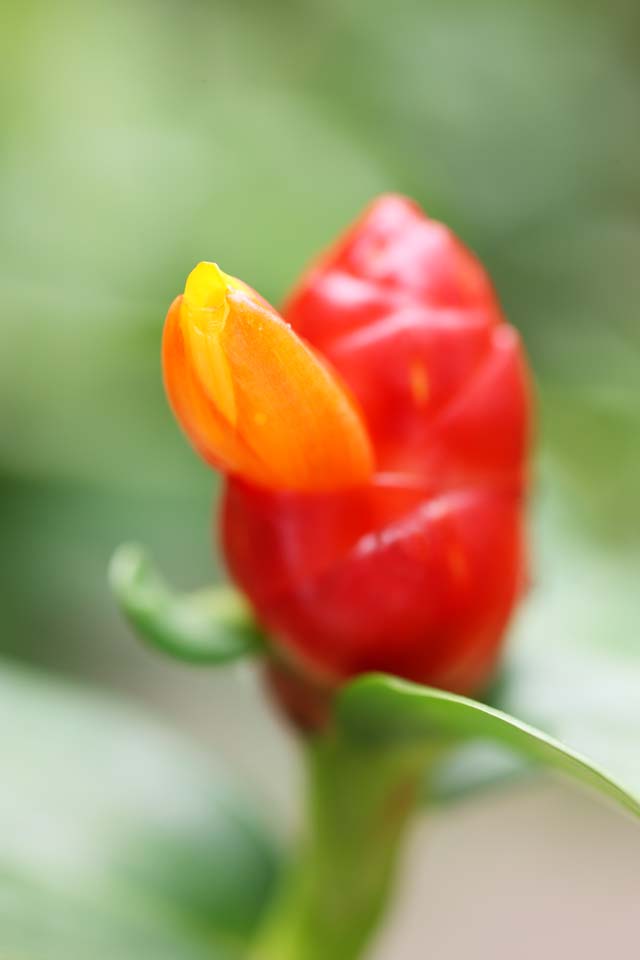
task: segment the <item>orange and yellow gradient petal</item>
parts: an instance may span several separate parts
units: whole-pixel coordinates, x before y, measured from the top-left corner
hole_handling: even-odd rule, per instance
[[[373,471],[373,457],[370,440],[356,405],[336,374],[300,339],[271,306],[245,284],[221,271],[215,263],[202,262],[189,274],[183,295],[175,299],[167,316],[163,340],[163,362],[165,385],[175,415],[196,449],[211,465],[256,484],[279,490],[324,491],[344,489],[366,483]]]

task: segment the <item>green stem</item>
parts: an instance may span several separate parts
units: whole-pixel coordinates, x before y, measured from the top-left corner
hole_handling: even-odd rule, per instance
[[[405,832],[428,761],[426,750],[385,748],[377,744],[355,744],[333,732],[308,742],[308,818],[297,859],[251,953],[251,960],[352,960],[360,955],[386,906],[401,840]]]

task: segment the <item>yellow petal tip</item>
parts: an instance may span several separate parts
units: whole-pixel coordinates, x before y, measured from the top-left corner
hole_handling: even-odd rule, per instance
[[[196,265],[189,275],[186,282],[183,301],[185,307],[190,311],[217,311],[225,305],[228,283],[227,276],[220,269],[217,264],[212,262],[202,261]]]
[[[229,311],[227,297],[229,278],[215,263],[202,261],[192,270],[187,279],[181,309],[181,320],[183,332],[190,351],[193,363],[205,391],[218,410],[232,426],[237,422],[237,408],[232,377],[220,339]]]

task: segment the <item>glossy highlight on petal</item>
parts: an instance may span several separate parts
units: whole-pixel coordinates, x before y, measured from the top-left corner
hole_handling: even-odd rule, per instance
[[[184,294],[173,302],[166,320],[163,343],[163,364],[166,390],[177,418],[199,453],[212,465],[260,486],[277,489],[311,491],[340,490],[365,483],[373,471],[373,456],[370,442],[356,403],[331,367],[296,335],[290,326],[251,288],[220,270],[217,264],[202,262],[189,275]]]

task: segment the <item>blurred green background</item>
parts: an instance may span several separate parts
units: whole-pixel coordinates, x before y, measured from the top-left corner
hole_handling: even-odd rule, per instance
[[[278,304],[302,267],[380,191],[407,192],[455,230],[487,264],[511,321],[522,331],[537,379],[539,416],[532,516],[532,582],[528,598],[511,632],[502,706],[562,737],[640,786],[640,315],[640,6],[636,0],[399,0],[391,5],[378,0],[0,0],[0,655],[130,695],[205,741],[285,817],[297,804],[289,741],[277,734],[250,670],[198,671],[165,660],[134,642],[108,591],[106,573],[112,551],[123,539],[145,542],[173,583],[190,589],[223,575],[212,547],[214,476],[191,452],[168,411],[161,386],[159,348],[164,314],[195,261],[213,258]],[[9,788],[0,792],[1,863],[27,864],[23,850],[58,881],[77,852],[80,862],[114,858],[113,822],[155,822],[150,873],[158,886],[157,852],[170,848],[166,876],[219,898],[227,926],[234,890],[248,891],[244,909],[253,917],[261,874],[201,783],[202,767],[174,768],[144,735],[136,740],[117,720],[94,720],[83,695],[26,683],[4,669],[2,767]],[[438,956],[465,956],[482,941],[502,945],[504,956],[539,957],[546,928],[560,953],[601,958],[617,938],[624,953],[637,923],[637,841],[631,827],[572,793],[551,794],[525,785],[510,807],[505,797],[428,822],[428,873],[422,844],[402,903],[415,902],[413,935],[405,917],[386,957],[407,939],[422,957],[425,903],[430,904],[429,930]],[[165,821],[179,806],[213,815],[216,829],[175,838]],[[22,916],[0,884],[0,930],[11,933]],[[174,869],[177,857],[201,850],[204,872]],[[93,928],[93,915],[75,902],[67,920],[74,943],[79,915]],[[47,927],[41,941],[66,960],[73,952],[57,942]],[[99,857],[86,839],[86,819],[97,826]],[[529,903],[545,920],[533,938]]]
[[[186,669],[166,665],[134,645],[107,592],[106,571],[112,549],[125,538],[145,541],[177,584],[196,587],[221,573],[211,554],[211,497],[216,478],[190,452],[168,412],[160,380],[159,343],[165,310],[195,261],[213,258],[278,303],[304,264],[380,191],[403,191],[450,224],[488,265],[510,318],[524,336],[540,388],[538,491],[562,489],[562,502],[535,524],[534,586],[549,602],[529,620],[542,632],[595,631],[611,645],[638,647],[640,364],[640,52],[640,7],[636,1],[532,0],[400,1],[393,5],[362,0],[170,2],[4,2],[0,63],[2,107],[0,166],[0,405],[1,653],[140,694],[172,712],[168,691]],[[559,573],[545,595],[549,569]]]

